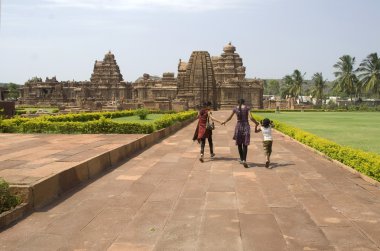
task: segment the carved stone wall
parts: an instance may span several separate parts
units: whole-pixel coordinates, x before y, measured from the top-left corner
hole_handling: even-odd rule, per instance
[[[159,109],[171,109],[178,110],[198,107],[207,101],[213,102],[214,108],[229,108],[237,104],[238,99],[244,98],[248,105],[258,108],[262,108],[263,82],[258,79],[246,79],[242,58],[236,52],[236,47],[229,43],[223,49],[221,56],[211,57],[207,51],[193,51],[188,62],[179,61],[177,78],[172,72],[163,73],[162,78],[145,74],[133,83],[125,83],[114,56],[110,51],[105,55],[103,61],[95,61],[93,72],[89,81],[80,82],[72,81],[59,82],[55,77],[44,79],[35,78],[27,82],[20,90],[21,94],[20,103],[25,104],[56,104],[72,104],[81,107],[92,102],[103,106],[109,103],[117,103],[122,104],[126,107],[138,107],[142,106]]]
[[[178,80],[184,82],[179,82],[178,94],[177,98],[180,100],[187,100],[190,107],[195,107],[201,105],[205,102],[210,101],[215,105],[217,101],[217,93],[214,73],[211,58],[207,51],[194,51],[191,55],[189,61],[186,66],[186,71],[185,76]]]
[[[180,61],[178,68],[178,92],[177,101],[182,101],[182,103],[187,105],[191,108],[195,108],[206,101],[210,101],[214,104],[214,108],[229,108],[236,105],[239,99],[244,98],[247,104],[256,108],[262,108],[263,81],[256,79],[245,79],[245,73],[246,69],[243,65],[242,59],[236,51],[236,47],[229,43],[223,49],[223,53],[219,56],[210,57],[208,52],[193,52],[188,63]],[[186,72],[184,69],[186,66]]]
[[[40,78],[35,78],[25,83],[25,84],[20,91],[21,92],[20,103],[33,105],[42,104],[48,105],[65,104],[70,104],[80,106],[89,102],[111,102],[132,100],[132,85],[123,81],[123,78],[114,56],[110,51],[104,57],[104,61],[95,61],[94,70],[91,76],[91,81],[78,82],[76,81],[67,81],[59,82],[56,77],[50,78],[46,78],[44,82]]]

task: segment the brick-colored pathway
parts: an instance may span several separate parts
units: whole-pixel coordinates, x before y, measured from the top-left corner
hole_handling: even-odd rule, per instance
[[[190,250],[275,250],[380,250],[380,190],[347,171],[279,134],[275,134],[274,152],[272,161],[276,168],[269,170],[263,166],[264,157],[261,145],[261,134],[252,135],[252,144],[249,149],[250,168],[246,169],[236,161],[237,150],[232,139],[234,120],[225,127],[218,126],[214,133],[215,149],[217,156],[213,161],[206,159],[205,164],[198,161],[199,144],[191,142],[195,122],[93,182],[78,189],[53,205],[31,215],[0,234],[0,250]],[[228,111],[215,112],[216,117],[226,119]]]
[[[78,135],[52,134],[0,134],[0,176],[10,183],[15,184],[30,185],[52,175],[56,174],[94,157],[131,142],[144,136],[143,134],[120,135],[109,135],[99,134],[95,135],[85,134]]]

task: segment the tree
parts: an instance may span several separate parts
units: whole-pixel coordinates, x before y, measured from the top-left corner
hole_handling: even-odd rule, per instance
[[[350,55],[343,55],[343,56],[339,58],[339,60],[333,67],[338,70],[334,73],[334,74],[336,78],[334,85],[334,89],[345,93],[349,96],[350,96],[351,101],[353,95],[360,93],[358,82],[359,82],[355,74],[353,69],[355,62],[355,57],[351,57]]]
[[[376,52],[368,55],[366,59],[364,59],[357,70],[359,80],[364,89],[368,92],[371,92],[379,97],[380,97],[380,60]]]
[[[303,75],[297,68],[293,73],[292,75],[287,75],[283,78],[285,85],[285,87],[283,91],[283,95],[289,96],[293,98],[300,96],[302,93],[302,85],[304,82],[304,78],[305,72]]]
[[[280,85],[278,80],[270,80],[268,84],[267,83],[268,94],[273,95],[279,95],[280,93]]]
[[[9,83],[8,86],[8,99],[17,99],[19,97],[19,93],[18,86],[14,83]]]
[[[317,101],[316,103],[317,105],[321,105],[324,94],[324,90],[326,86],[326,81],[328,80],[324,80],[323,77],[322,73],[315,73],[313,76],[312,83],[313,81],[313,86],[311,90],[311,94],[314,99],[315,97]]]

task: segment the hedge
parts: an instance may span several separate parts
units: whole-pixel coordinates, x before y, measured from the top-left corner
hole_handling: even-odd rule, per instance
[[[328,109],[330,108],[310,109],[281,109],[279,110],[280,114],[282,112],[350,112],[354,111],[369,112],[379,112],[380,110],[380,106],[376,107],[363,108],[357,106],[351,107],[344,108]],[[255,113],[274,113],[277,111],[274,109],[263,109],[259,110],[251,110]]]
[[[273,121],[274,123],[275,129],[293,138],[298,141],[319,151],[323,153],[329,157],[338,161],[364,174],[373,178],[378,181],[380,181],[380,155],[373,153],[366,152],[348,147],[339,145],[339,144],[317,136],[281,122],[277,121]],[[253,115],[258,122],[264,118],[257,115]]]
[[[17,196],[11,194],[10,192],[9,185],[4,179],[0,178],[0,213],[7,211],[15,207],[19,204],[21,203],[21,199]]]
[[[57,116],[43,116],[35,118],[17,118],[4,120],[0,121],[0,132],[7,133],[56,133],[71,134],[75,133],[90,134],[106,133],[119,134],[148,134],[171,125],[178,121],[183,121],[195,117],[197,113],[194,111],[189,111],[177,113],[171,113],[166,114],[156,121],[149,123],[127,122],[120,123],[112,120],[111,118],[135,115],[135,111],[124,111],[122,112],[88,113],[61,115]]]

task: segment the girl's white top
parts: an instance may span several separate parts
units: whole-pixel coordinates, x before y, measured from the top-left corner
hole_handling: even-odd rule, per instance
[[[261,125],[261,130],[264,137],[264,141],[266,141],[273,140],[272,135],[271,126],[270,126],[267,128],[266,128],[262,126]]]

